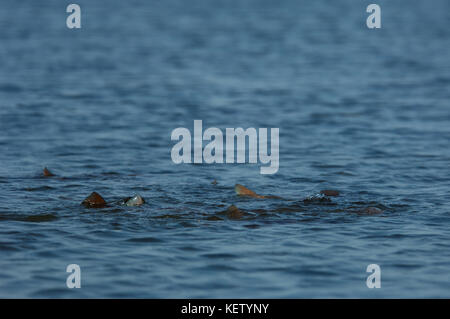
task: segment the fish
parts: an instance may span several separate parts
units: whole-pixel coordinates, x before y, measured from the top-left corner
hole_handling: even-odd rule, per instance
[[[240,219],[243,217],[244,213],[239,209],[235,206],[233,205],[231,205],[225,212],[228,217],[228,218],[233,219]]]
[[[265,196],[259,195],[257,194],[253,191],[247,188],[240,184],[236,184],[235,187],[235,191],[237,195],[242,196],[246,196],[256,198],[265,198]]]
[[[137,193],[134,197],[130,197],[123,200],[122,203],[127,206],[140,206],[144,204],[145,202],[145,200],[138,194]]]
[[[92,192],[87,198],[83,200],[82,205],[89,208],[99,208],[104,207],[108,204],[106,202],[101,195],[96,192]]]
[[[46,177],[50,177],[54,176],[54,174],[50,172],[47,168],[46,166],[43,170],[43,176]]]
[[[341,195],[340,194],[340,192],[336,190],[322,190],[321,189],[320,194],[326,195],[324,196],[329,196],[333,197]]]
[[[375,214],[379,214],[383,212],[384,211],[380,209],[375,207],[367,207],[365,208],[360,210],[359,213],[364,214],[372,215]]]

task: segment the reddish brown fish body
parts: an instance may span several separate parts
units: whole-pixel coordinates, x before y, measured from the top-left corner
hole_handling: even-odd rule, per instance
[[[100,208],[106,206],[106,202],[103,198],[102,196],[95,192],[92,192],[82,203],[83,205],[89,208]]]
[[[381,209],[374,207],[367,207],[361,210],[360,211],[361,214],[369,214],[367,215],[379,214],[383,212]]]
[[[330,196],[335,197],[333,196],[338,196],[340,195],[339,191],[335,190],[324,190],[320,191],[320,194],[322,194],[326,196]]]
[[[46,166],[43,170],[43,176],[45,177],[49,177],[54,176],[54,174],[50,172],[47,168]]]
[[[235,192],[238,194],[236,195],[245,196],[256,198],[265,198],[264,196],[256,194],[256,193],[247,188],[242,185],[238,184],[236,184],[235,187]]]
[[[243,217],[244,213],[235,206],[233,205],[231,205],[226,211],[227,216],[231,219],[240,219]]]

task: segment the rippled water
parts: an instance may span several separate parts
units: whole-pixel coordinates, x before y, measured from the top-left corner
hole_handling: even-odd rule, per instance
[[[365,1],[76,1],[82,7],[82,30],[67,30],[65,4],[60,1],[3,1],[0,17],[0,297],[375,297],[450,297],[450,104],[450,3],[446,1],[378,1],[382,9],[382,29],[370,30],[365,27]],[[280,171],[274,175],[260,175],[258,165],[174,165],[170,157],[172,129],[182,126],[192,130],[194,118],[203,120],[204,127],[280,127]],[[139,192],[147,201],[143,207],[126,207],[115,205],[102,209],[86,209],[79,203],[94,190],[111,203]],[[82,289],[66,289],[66,265],[74,263],[81,265]],[[379,263],[382,273],[382,289],[366,288],[366,266]],[[277,195],[283,198],[255,199],[235,196],[234,185],[238,182],[261,194]],[[342,193],[330,202],[309,203],[302,200],[326,188],[337,189]],[[356,213],[366,206],[381,208],[384,213],[371,215]],[[225,212],[231,204],[244,212],[239,217]],[[58,176],[47,178],[40,176],[45,165]]]

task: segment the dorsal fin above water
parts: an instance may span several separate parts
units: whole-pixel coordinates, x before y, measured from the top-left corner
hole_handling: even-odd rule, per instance
[[[106,202],[101,195],[96,192],[93,192],[81,203],[85,206],[91,208],[98,208],[106,206],[107,203]]]
[[[256,198],[263,198],[265,197],[257,194],[253,191],[240,184],[236,184],[235,186],[235,190],[236,194],[242,196],[246,196]]]
[[[43,176],[46,177],[50,177],[55,175],[53,173],[49,171],[47,167],[46,166],[43,170]]]

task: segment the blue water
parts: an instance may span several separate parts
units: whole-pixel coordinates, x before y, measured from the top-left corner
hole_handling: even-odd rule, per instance
[[[287,298],[332,297],[450,297],[450,8],[450,1],[376,1],[382,8],[382,29],[370,30],[365,26],[367,1],[174,1],[76,1],[82,8],[82,29],[73,31],[66,27],[66,2],[1,0],[0,13],[0,297],[53,298],[132,297],[143,298],[195,297],[230,298],[259,297]],[[203,120],[204,127],[280,128],[280,170],[275,175],[261,175],[257,164],[174,164],[170,158],[172,130],[180,126],[193,130],[194,119]],[[79,203],[94,190],[111,203],[139,192],[147,201],[142,207],[125,207],[113,204],[105,209],[86,209]],[[304,203],[303,199],[329,187],[342,193],[330,203]],[[235,196],[234,185],[238,182],[261,194],[277,195],[283,199],[256,199]],[[81,289],[66,288],[66,266],[75,263],[81,267]],[[381,267],[381,289],[368,289],[366,267],[374,263]],[[223,212],[232,204],[245,213],[239,219]],[[366,215],[357,212],[370,205],[384,211],[380,214]],[[46,165],[57,177],[43,178],[40,173]]]

